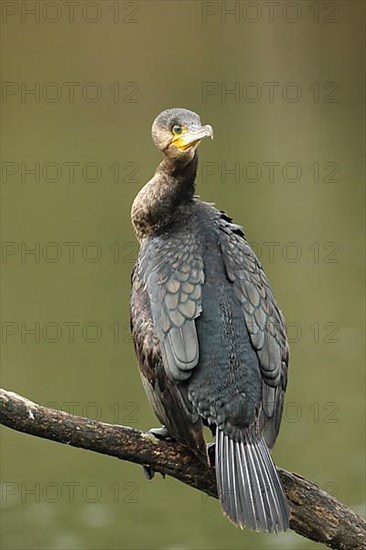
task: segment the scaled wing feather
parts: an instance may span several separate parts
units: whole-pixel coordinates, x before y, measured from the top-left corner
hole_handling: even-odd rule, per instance
[[[265,429],[264,436],[269,447],[273,446],[279,430],[283,406],[284,394],[287,382],[288,352],[288,347],[283,316],[277,306],[265,274],[258,260],[246,240],[243,231],[236,225],[232,224],[230,218],[219,212],[216,223],[219,239],[220,248],[223,258],[228,279],[233,283],[235,297],[241,305],[247,328],[253,346],[257,353],[263,380],[262,409],[259,420],[260,425]]]
[[[202,310],[201,297],[201,288],[204,281],[203,261],[198,245],[191,234],[187,233],[172,237],[156,237],[149,241],[145,251],[142,246],[141,257],[141,268],[144,275],[144,283],[149,297],[154,327],[160,343],[164,366],[169,377],[176,381],[182,381],[188,379],[199,360],[199,344],[196,331],[195,320],[200,314]]]

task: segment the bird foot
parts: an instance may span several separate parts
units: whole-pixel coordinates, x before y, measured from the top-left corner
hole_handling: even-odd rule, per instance
[[[169,442],[171,442],[175,441],[174,439],[169,433],[166,427],[164,426],[159,427],[161,428],[153,428],[148,431],[148,433],[154,435],[157,439],[162,440]]]
[[[165,426],[161,426],[160,428],[153,428],[148,431],[149,434],[151,434],[158,439],[170,442],[176,441],[170,435],[168,431]],[[148,480],[152,480],[153,479],[155,474],[155,470],[149,466],[147,465],[143,465],[143,469],[145,476]],[[162,474],[162,477],[165,478],[165,474]]]
[[[144,465],[142,466],[145,477],[150,481],[154,478],[155,474],[155,470],[148,465]]]

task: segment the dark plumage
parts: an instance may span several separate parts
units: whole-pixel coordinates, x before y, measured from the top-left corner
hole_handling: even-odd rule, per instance
[[[276,303],[261,265],[247,242],[242,229],[225,214],[194,196],[197,165],[197,147],[202,138],[213,135],[211,126],[202,126],[198,115],[185,109],[170,109],[160,114],[152,125],[153,140],[165,156],[151,180],[141,189],[132,206],[132,222],[141,247],[132,278],[131,325],[139,367],[145,389],[157,416],[172,437],[188,447],[204,460],[208,459],[202,424],[208,425],[216,436],[215,462],[218,491],[224,513],[237,525],[270,532],[284,531],[289,525],[289,509],[268,448],[272,448],[279,430],[287,380],[288,350],[283,317]]]

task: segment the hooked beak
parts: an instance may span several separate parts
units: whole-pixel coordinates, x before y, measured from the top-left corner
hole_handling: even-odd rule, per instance
[[[180,150],[185,151],[192,147],[198,146],[201,140],[206,137],[211,137],[213,140],[213,129],[211,125],[206,125],[202,126],[192,127],[187,131],[180,135],[174,136],[172,141]]]

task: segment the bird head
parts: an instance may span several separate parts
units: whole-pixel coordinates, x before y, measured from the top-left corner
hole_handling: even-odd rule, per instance
[[[200,118],[197,114],[189,110],[181,108],[174,108],[162,111],[154,121],[152,127],[152,135],[155,145],[170,159],[175,160],[180,160],[188,162],[193,159],[196,150],[202,139],[206,137],[213,139],[213,128],[209,125],[202,125]]]

